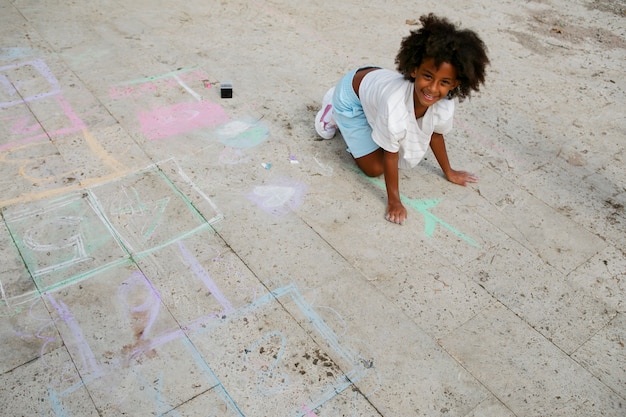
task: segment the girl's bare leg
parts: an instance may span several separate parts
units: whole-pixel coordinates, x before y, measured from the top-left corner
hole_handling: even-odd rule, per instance
[[[354,158],[357,165],[367,176],[372,177],[376,177],[381,175],[384,173],[383,158],[383,150],[380,148],[375,151],[369,154],[359,158]]]

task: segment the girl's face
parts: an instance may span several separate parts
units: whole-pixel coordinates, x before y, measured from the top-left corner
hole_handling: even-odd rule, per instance
[[[410,75],[415,78],[414,87],[414,101],[416,117],[421,117],[425,113],[426,109],[441,99],[446,97],[450,91],[457,87],[460,83],[456,78],[456,70],[449,62],[442,62],[438,68],[435,66],[435,62],[433,58],[427,58]]]

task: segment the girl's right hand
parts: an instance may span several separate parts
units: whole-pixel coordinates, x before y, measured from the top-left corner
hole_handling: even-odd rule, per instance
[[[385,215],[385,219],[391,222],[402,225],[407,217],[407,211],[403,205],[399,202],[390,203],[392,202],[389,202],[387,208]]]

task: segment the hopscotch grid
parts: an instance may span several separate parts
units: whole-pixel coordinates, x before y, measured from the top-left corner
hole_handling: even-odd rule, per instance
[[[277,303],[291,316],[298,325],[313,342],[317,344],[314,338],[306,330],[302,325],[285,306],[279,298],[288,295],[308,320],[308,321],[321,336],[333,352],[337,353],[345,362],[355,365],[356,361],[339,343],[337,334],[330,328],[313,308],[305,301],[295,285],[292,284],[288,286],[272,292],[275,295]],[[321,407],[332,399],[352,386],[365,375],[369,371],[366,369],[359,370],[358,365],[347,372],[341,369],[340,365],[335,363],[342,373],[328,389],[320,393],[318,401],[302,408],[301,412],[296,411],[296,417],[304,417],[310,415],[308,409],[312,410]]]
[[[281,299],[285,297],[294,302],[309,322],[332,350],[348,363],[358,366],[357,361],[339,344],[337,336],[333,331],[314,310],[306,303],[294,283],[272,291],[244,307],[236,310],[231,314],[221,320],[212,320],[194,332],[190,332],[190,336],[204,334],[216,329],[222,325],[224,320],[232,321],[251,313],[274,302],[278,303],[282,310],[291,317],[303,331],[307,338],[322,349],[324,348],[315,339],[302,325],[285,306]],[[335,379],[333,383],[321,390],[309,405],[305,405],[305,409],[315,409],[322,406],[352,386],[367,373],[369,369],[358,370],[354,369],[346,372],[335,363],[343,374]],[[302,417],[307,416],[307,411],[298,406],[290,412],[295,417]]]
[[[86,199],[89,205],[111,234],[117,243],[128,256],[115,262],[109,263],[74,276],[42,289],[30,270],[15,240],[15,236],[8,226],[6,219],[2,216],[11,236],[13,243],[17,248],[20,256],[30,276],[34,281],[40,295],[43,293],[49,293],[60,289],[98,274],[106,270],[127,264],[134,265],[141,270],[135,261],[137,257],[142,257],[182,239],[207,228],[214,230],[212,225],[225,217],[217,207],[196,184],[191,181],[178,164],[174,161],[180,175],[191,187],[196,192],[214,209],[217,215],[210,219],[207,219],[190,200],[172,181],[163,171],[161,167],[157,163],[143,170],[143,172],[154,169],[178,196],[185,202],[195,215],[203,220],[203,224],[190,231],[156,247],[143,251],[135,253],[132,247],[126,247],[121,234],[117,232],[106,216],[105,212],[91,188],[86,190]],[[242,416],[243,415],[235,403],[224,388],[220,381],[210,389],[221,387],[230,405]],[[86,382],[77,370],[77,366],[71,354],[70,357],[74,367],[82,381],[73,388],[77,389],[81,386],[86,387]],[[275,300],[284,308],[275,294],[270,292],[268,302]],[[124,176],[101,182],[102,185],[110,182],[123,180]],[[76,200],[66,201],[58,203],[60,204],[54,208],[62,208],[65,204],[69,204]],[[182,340],[191,343],[184,333],[181,333]],[[179,78],[175,72],[173,76],[184,88]],[[48,206],[48,209],[39,209],[41,213],[45,213],[51,210]],[[62,266],[56,266],[49,271],[62,269]],[[50,397],[58,398],[59,397],[50,391]],[[22,219],[28,216],[25,212],[20,214]],[[60,405],[59,401],[50,401],[54,405]],[[345,375],[338,379],[345,380],[349,380]],[[89,379],[95,379],[99,376],[89,376]],[[50,135],[46,132],[48,139],[52,141]],[[342,391],[332,390],[335,394]],[[32,112],[22,97],[22,100]],[[346,385],[343,380],[341,386]],[[140,170],[134,173],[140,173],[142,170]],[[323,331],[321,336],[325,337]],[[87,391],[91,398],[91,393]],[[42,124],[35,118],[40,125]],[[40,276],[43,272],[39,271]]]
[[[133,263],[163,248],[204,230],[216,231],[212,226],[224,218],[223,214],[211,200],[186,174],[175,160],[172,158],[159,163],[174,162],[177,172],[186,183],[206,201],[217,214],[209,220],[202,214],[185,194],[173,183],[157,163],[153,164],[122,177],[114,178],[88,189],[83,193],[75,193],[55,198],[44,207],[28,207],[23,210],[7,215],[7,207],[3,207],[0,211],[0,215],[7,228],[13,244],[16,248],[22,262],[37,290],[34,296],[40,296],[44,293],[57,291],[112,268]],[[81,200],[85,199],[99,219],[109,231],[116,243],[124,253],[125,257],[113,262],[92,269],[65,279],[49,286],[43,286],[38,277],[63,268],[57,266],[48,268],[44,271],[32,271],[21,250],[16,238],[15,232],[10,226],[11,222],[21,221],[34,216],[60,209]],[[198,227],[172,238],[157,246],[141,251],[135,251],[130,242],[119,233],[111,223],[106,215],[103,207],[94,193],[93,188],[108,184],[122,181],[126,178],[136,175],[140,175],[149,172],[155,172],[178,197],[182,199],[196,218],[202,222]],[[10,301],[6,297],[1,300],[7,307]],[[30,301],[30,298],[23,302]]]
[[[159,163],[154,164],[128,175],[138,174],[151,171],[156,172],[169,186],[188,206],[194,215],[203,220],[203,224],[190,231],[156,247],[136,253],[130,247],[126,247],[122,237],[115,229],[106,216],[103,208],[92,190],[88,189],[86,194],[88,203],[109,230],[118,244],[124,249],[128,257],[75,276],[62,281],[45,289],[46,292],[55,291],[84,279],[88,278],[105,270],[126,264],[133,264],[139,268],[136,262],[136,258],[146,256],[164,247],[207,228],[214,231],[212,224],[224,218],[223,214],[211,200],[184,172],[175,160],[171,159],[177,168],[179,176],[213,208],[217,214],[211,219],[207,219],[165,173]],[[282,289],[271,291],[263,284],[269,293],[248,306],[234,312],[234,316],[248,312],[276,301],[289,316],[296,318],[283,306],[282,297],[289,296],[301,310],[313,325],[315,329],[332,349],[349,363],[356,364],[355,360],[339,344],[336,336],[317,314],[303,300],[294,285]],[[354,369],[336,378],[335,382],[320,391],[311,405],[312,410],[320,407],[338,394],[344,391],[368,371]],[[193,344],[183,330],[179,330],[160,340],[159,344],[166,343],[175,339],[180,339],[187,343]],[[216,377],[217,384],[210,389],[221,388],[219,392],[224,394],[223,398],[242,416],[244,415]],[[200,329],[192,333],[199,333],[218,326],[222,321],[216,317],[211,319],[208,328]],[[307,337],[319,346],[313,335],[306,331],[296,319],[297,324],[304,330]],[[294,415],[305,416],[308,412],[297,409]],[[203,358],[202,358],[210,375],[216,376]],[[110,180],[104,183],[119,182],[125,178],[121,177]],[[60,208],[69,203],[65,200],[58,203],[56,208]],[[18,247],[13,234],[9,229],[14,246]],[[81,378],[80,386],[86,386],[86,382]],[[44,214],[47,210],[37,209]],[[21,212],[22,218],[28,215]],[[29,268],[22,257],[24,265]],[[160,163],[164,164],[167,160]]]

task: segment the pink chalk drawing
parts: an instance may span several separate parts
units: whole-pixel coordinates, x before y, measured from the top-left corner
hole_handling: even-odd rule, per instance
[[[159,108],[146,112],[140,112],[138,116],[143,134],[151,140],[158,140],[200,129],[215,126],[228,121],[228,117],[222,107],[217,104],[203,101],[193,103],[189,102],[179,103],[169,107]]]
[[[81,131],[87,128],[81,119],[74,111],[72,107],[63,96],[59,95],[47,100],[54,100],[60,109],[59,113],[65,117],[67,125],[56,130],[46,131],[33,116],[29,115],[14,118],[12,119],[11,132],[25,136],[17,141],[0,145],[0,151],[14,148],[18,146],[41,141],[46,142],[53,138],[72,133]],[[11,123],[10,118],[2,120]]]
[[[303,414],[307,417],[317,417],[317,414],[316,414],[305,405],[303,403],[302,407],[302,411],[306,414]]]
[[[255,203],[261,208],[275,217],[280,217],[286,214],[290,211],[297,209],[301,204],[304,198],[306,191],[306,185],[289,180],[282,180],[274,184],[256,186],[253,191],[248,194],[248,198]]]

